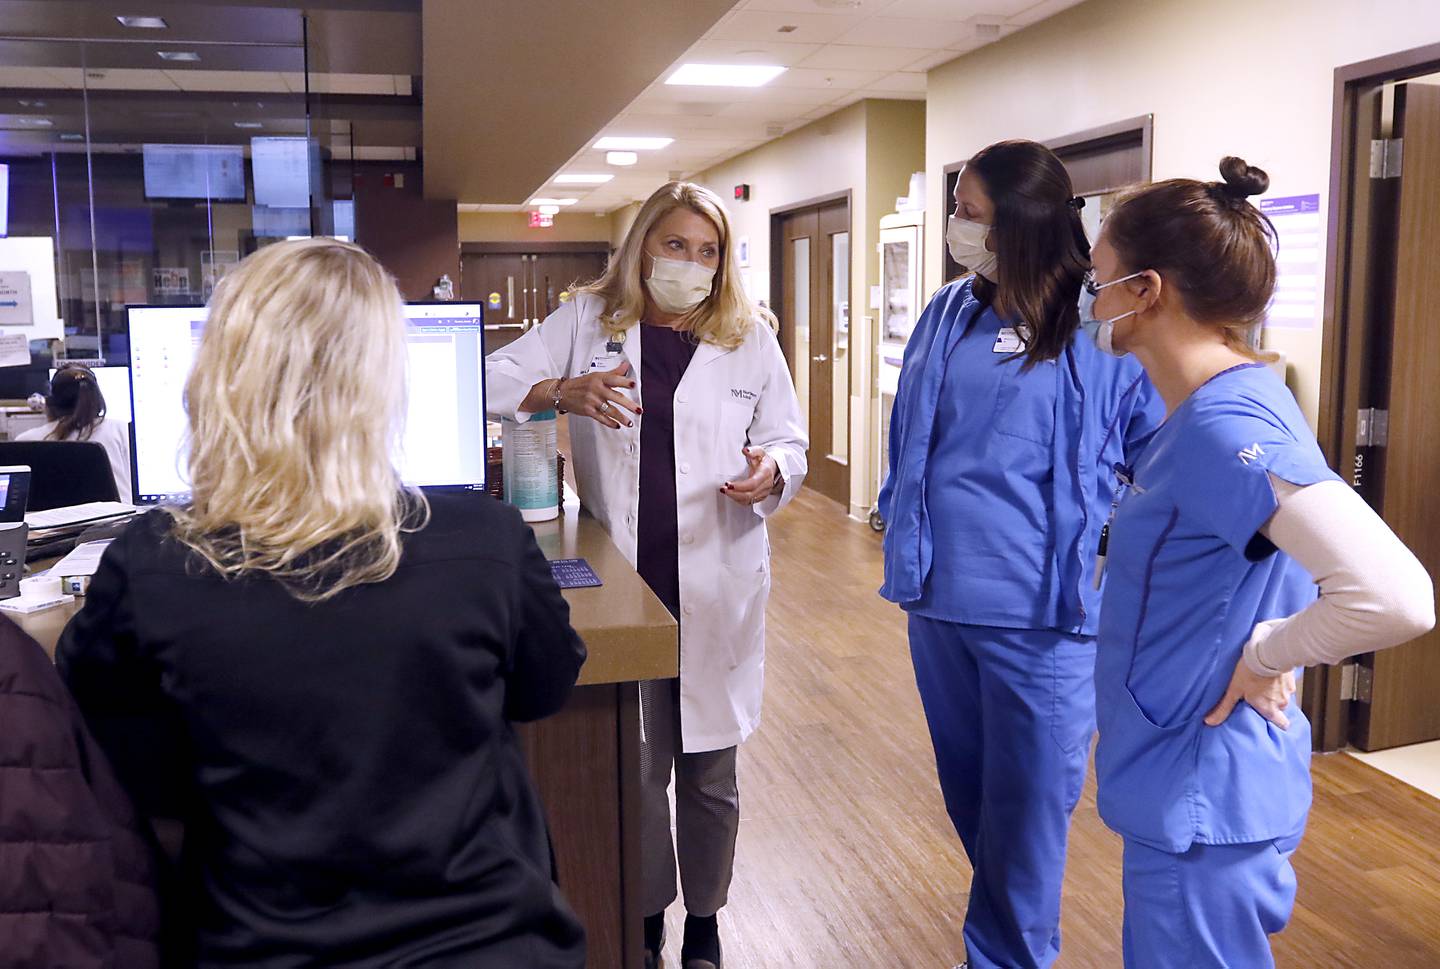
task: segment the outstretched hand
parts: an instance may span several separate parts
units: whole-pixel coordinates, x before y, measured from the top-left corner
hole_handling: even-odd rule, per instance
[[[720,491],[739,505],[754,505],[770,497],[781,483],[775,459],[767,455],[762,448],[747,447],[742,450],[747,460],[748,474],[739,480],[727,482],[721,486]]]

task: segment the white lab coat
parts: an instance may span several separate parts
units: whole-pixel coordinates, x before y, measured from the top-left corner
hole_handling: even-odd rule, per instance
[[[700,752],[734,747],[751,734],[759,723],[763,680],[765,611],[770,586],[769,545],[764,521],[797,494],[807,469],[807,437],[790,373],[775,336],[758,320],[741,346],[730,351],[702,342],[675,391],[675,449],[681,619],[680,683],[683,751]],[[620,361],[607,353],[608,338],[598,319],[603,301],[584,293],[508,346],[491,354],[486,361],[487,409],[492,415],[524,420],[521,404],[536,382],[586,372],[596,363],[612,370]],[[581,502],[595,516],[633,566],[636,560],[641,416],[630,428],[611,429],[583,416],[569,421],[573,463]],[[720,492],[722,483],[744,477],[748,466],[741,449],[748,444],[774,457],[785,483],[782,493],[754,506],[741,506]],[[620,354],[630,362],[640,403],[644,402],[639,324],[626,331]]]

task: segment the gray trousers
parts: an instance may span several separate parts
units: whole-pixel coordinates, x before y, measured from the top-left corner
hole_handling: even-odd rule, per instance
[[[664,911],[677,897],[676,875],[677,859],[687,913],[700,917],[713,916],[726,902],[731,881],[740,813],[736,770],[737,747],[699,753],[682,753],[679,696],[679,679],[641,682],[640,697],[645,736],[640,746],[642,891],[643,911],[647,916]],[[676,780],[675,807],[675,837],[672,843],[669,789],[672,771]]]

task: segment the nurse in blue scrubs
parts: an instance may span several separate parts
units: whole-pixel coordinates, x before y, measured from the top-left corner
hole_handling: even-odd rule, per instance
[[[1100,738],[1096,756],[1101,816],[1124,840],[1124,964],[1132,969],[1264,969],[1273,965],[1268,936],[1284,928],[1294,903],[1295,877],[1289,860],[1302,835],[1311,801],[1309,725],[1294,699],[1296,668],[1399,644],[1434,626],[1434,590],[1423,568],[1363,500],[1329,469],[1291,393],[1252,350],[1252,338],[1276,285],[1271,226],[1246,198],[1264,191],[1269,178],[1237,158],[1226,158],[1220,182],[1174,180],[1139,189],[1112,209],[1097,244],[1082,311],[1099,347],[1141,362],[1164,400],[1169,417],[1127,469],[1109,532],[1096,675]]]
[[[989,146],[970,160],[959,178],[946,240],[952,256],[974,274],[942,287],[925,309],[908,343],[891,421],[890,468],[879,502],[886,524],[884,597],[906,610],[917,683],[929,725],[944,802],[974,869],[963,935],[971,969],[1031,969],[1052,966],[1058,955],[1061,890],[1070,817],[1081,792],[1094,728],[1093,671],[1099,600],[1091,569],[1116,482],[1113,466],[1132,460],[1159,421],[1159,403],[1137,363],[1102,354],[1080,330],[1076,302],[1089,261],[1089,248],[1068,174],[1054,154],[1036,142],[1012,141]]]

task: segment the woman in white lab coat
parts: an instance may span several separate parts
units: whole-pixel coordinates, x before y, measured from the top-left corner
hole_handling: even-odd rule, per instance
[[[663,938],[663,912],[677,896],[667,791],[673,768],[676,778],[678,861],[688,914],[682,956],[683,969],[708,969],[722,965],[715,915],[727,898],[739,817],[735,769],[737,747],[758,725],[762,692],[765,607],[771,581],[765,520],[796,494],[806,471],[807,437],[789,370],[774,334],[771,314],[751,302],[740,284],[729,219],[718,197],[700,186],[673,181],[648,199],[603,277],[524,336],[487,359],[487,400],[490,413],[520,420],[552,408],[569,414],[573,464],[581,499],[680,624],[680,677],[642,685],[642,843],[647,965],[656,965]]]

